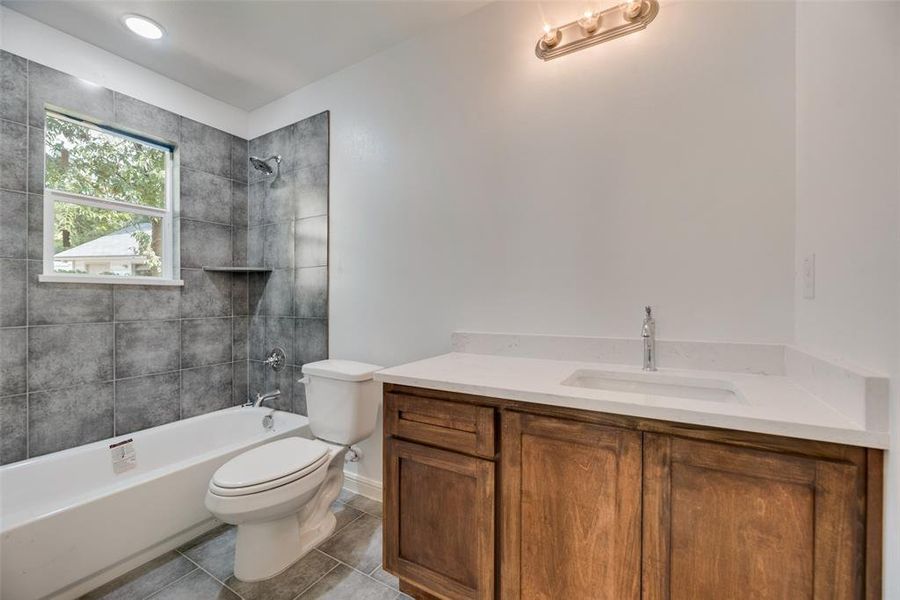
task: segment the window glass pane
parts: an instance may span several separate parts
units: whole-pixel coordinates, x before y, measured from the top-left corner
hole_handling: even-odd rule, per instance
[[[151,276],[158,277],[162,275],[162,218],[146,216],[61,202],[55,202],[54,220],[54,272],[97,275],[134,276]]]
[[[45,186],[52,189],[106,199],[117,200],[152,207],[165,208],[166,162],[167,151],[135,140],[95,129],[48,113],[46,117],[45,144]]]

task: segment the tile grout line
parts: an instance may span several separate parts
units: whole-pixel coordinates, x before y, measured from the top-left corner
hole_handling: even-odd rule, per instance
[[[340,566],[341,563],[339,561],[321,576],[306,587],[302,589],[300,593],[293,597],[292,596],[292,600],[299,600],[301,596],[312,588],[321,581],[328,575]]]
[[[243,600],[243,596],[229,586],[205,568],[202,565],[180,550],[175,550],[187,559],[192,563],[196,565],[198,569],[205,573],[208,576],[225,588],[232,592],[239,598]]]
[[[379,585],[387,589],[394,591],[394,589],[375,579],[368,574],[337,558],[315,547],[315,550],[345,566],[357,573]],[[383,564],[379,562],[379,565],[374,568],[372,572],[378,569]]]
[[[30,458],[31,450],[31,434],[30,429],[31,415],[29,374],[30,376],[30,362],[29,358],[30,344],[30,332],[27,328],[29,321],[29,310],[28,269],[29,233],[28,229],[29,213],[30,175],[30,154],[29,129],[26,123],[25,182],[26,218],[26,251],[25,274],[25,336],[26,340],[25,345],[25,421],[25,459]],[[26,108],[25,121],[29,121],[30,109],[30,61],[26,59],[25,64],[25,76]],[[44,259],[42,250],[42,261]]]
[[[149,600],[171,586],[184,579],[199,569],[193,561],[189,561],[195,565],[193,569],[181,576],[157,589],[148,595],[143,596],[143,600]]]

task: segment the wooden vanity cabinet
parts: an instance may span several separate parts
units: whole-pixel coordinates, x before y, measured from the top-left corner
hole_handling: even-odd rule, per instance
[[[502,415],[501,469],[502,505],[500,535],[502,552],[500,584],[502,598],[555,599],[597,598],[636,600],[640,597],[641,499],[641,436],[639,432],[550,417],[509,411]]]
[[[521,403],[512,401],[389,385],[385,387],[385,569],[401,577],[401,590],[417,599],[584,600],[688,600],[753,599],[878,600],[881,596],[881,544],[882,452],[849,446]]]

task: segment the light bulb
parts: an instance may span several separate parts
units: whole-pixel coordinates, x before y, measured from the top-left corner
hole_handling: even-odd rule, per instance
[[[643,11],[643,0],[628,0],[623,7],[624,16],[629,20],[633,20],[639,17]]]
[[[599,26],[600,16],[594,14],[593,10],[587,10],[578,21],[578,24],[584,34],[590,34],[596,31]]]
[[[544,33],[541,39],[542,45],[547,48],[551,48],[557,45],[561,38],[561,34],[558,29],[554,28],[550,24],[545,24],[543,28]]]

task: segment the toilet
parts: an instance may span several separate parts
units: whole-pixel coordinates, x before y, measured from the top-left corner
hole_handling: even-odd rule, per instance
[[[380,385],[373,380],[373,373],[383,367],[358,362],[341,360],[325,360],[303,365],[309,426],[316,439],[289,437],[256,447],[233,458],[216,471],[210,481],[205,503],[208,510],[220,520],[237,526],[234,568],[234,576],[243,581],[259,581],[279,574],[311,550],[334,531],[336,520],[329,508],[342,489],[344,458],[350,446],[368,437],[374,431],[380,399]]]

